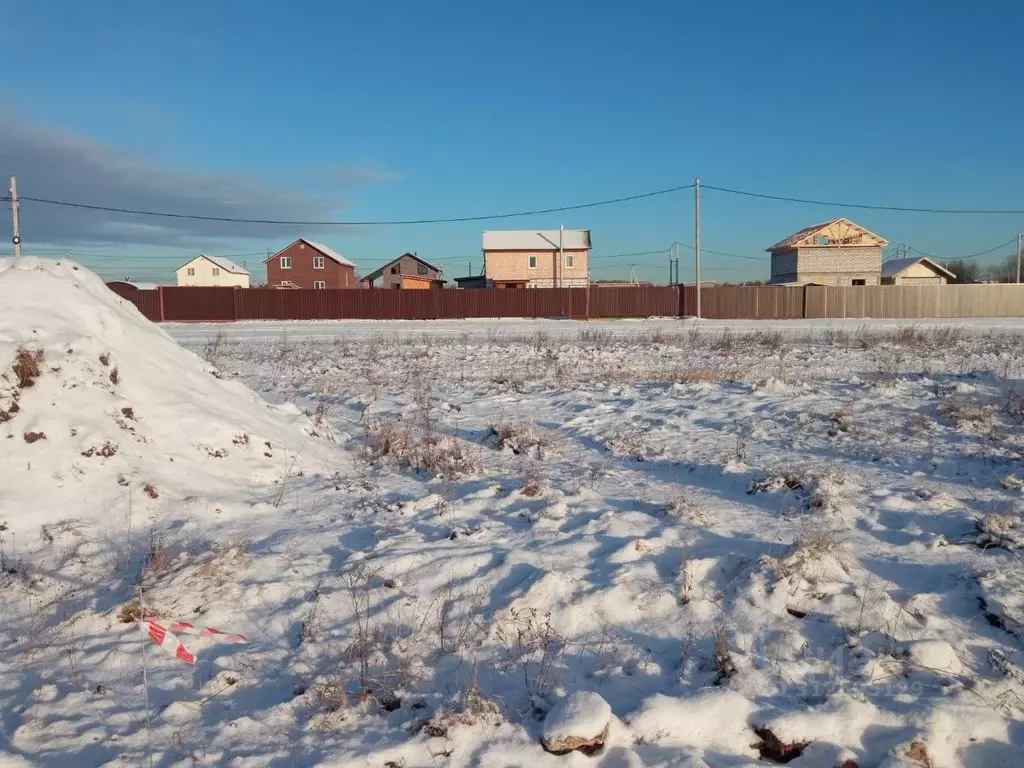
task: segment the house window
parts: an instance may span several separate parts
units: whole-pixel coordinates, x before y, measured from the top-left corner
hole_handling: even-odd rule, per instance
[[[280,259],[280,265],[281,269],[292,269],[292,258],[289,256],[282,256]]]
[[[530,255],[528,258],[528,267],[532,269],[537,267],[537,255]]]
[[[195,274],[195,269],[191,267],[190,267],[188,268],[187,269],[187,276],[194,276]]]
[[[853,279],[852,281],[852,285],[855,286],[865,286],[866,284],[866,279]]]
[[[326,288],[326,282],[321,280],[313,282],[313,288],[318,290],[322,290]]]
[[[400,274],[400,266],[392,266],[390,269],[390,273],[393,274]]]
[[[219,268],[214,267],[212,270],[212,275],[216,277],[217,276],[219,276],[220,272]]]
[[[325,261],[323,256],[314,256],[313,259],[313,269],[321,270],[325,268]]]
[[[428,275],[428,268],[422,264],[417,264],[417,273],[420,275]]]
[[[565,259],[565,266],[568,268],[574,268],[574,254],[566,254]]]

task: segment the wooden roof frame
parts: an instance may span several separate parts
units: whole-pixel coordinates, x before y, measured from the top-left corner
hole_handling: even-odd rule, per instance
[[[839,217],[829,221],[804,228],[792,234],[775,244],[767,248],[765,251],[772,252],[802,248],[830,248],[843,247],[844,243],[814,244],[813,240],[814,236],[826,229],[841,223],[874,241],[867,245],[882,247],[888,245],[889,241],[844,217]]]

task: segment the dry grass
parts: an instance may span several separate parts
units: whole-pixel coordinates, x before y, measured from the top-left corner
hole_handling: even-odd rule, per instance
[[[314,727],[321,730],[327,729],[335,723],[344,719],[351,706],[351,698],[347,689],[347,683],[345,679],[336,675],[332,675],[314,684],[309,691],[312,697],[313,704],[317,711],[314,717]]]
[[[495,701],[484,696],[481,691],[476,679],[459,698],[455,707],[438,709],[423,726],[423,733],[432,738],[446,737],[455,726],[473,726],[483,722],[495,726],[500,725],[503,719],[500,705]]]
[[[854,427],[854,422],[853,411],[849,408],[845,407],[837,410],[832,419],[832,427],[829,433],[834,436],[839,432],[847,433],[852,431]]]
[[[693,369],[691,370],[677,371],[672,374],[672,378],[676,381],[680,383],[721,382],[731,380],[732,377],[720,370],[704,369]]]
[[[668,514],[674,517],[682,517],[705,526],[711,526],[714,522],[714,518],[706,508],[691,497],[684,494],[666,503],[665,510]]]
[[[40,350],[30,350],[20,346],[16,351],[15,357],[12,367],[15,375],[18,389],[24,389],[32,387],[37,379],[41,374],[41,366],[44,360],[44,352]]]
[[[509,672],[519,670],[523,674],[525,687],[531,696],[545,696],[555,684],[555,668],[565,652],[566,641],[552,624],[550,611],[542,614],[534,608],[514,609],[509,610],[507,621],[498,625],[495,634],[496,639],[505,645],[505,658],[502,666]]]
[[[1008,474],[1002,478],[1001,483],[1002,487],[1007,490],[1020,490],[1024,489],[1024,482],[1013,474]]]
[[[762,559],[776,575],[778,579],[796,583],[802,581],[814,581],[819,571],[826,571],[836,565],[845,572],[847,568],[842,561],[841,543],[836,532],[818,525],[813,524],[805,527],[782,559],[768,558]]]
[[[366,441],[363,454],[368,461],[385,461],[399,468],[420,471],[442,478],[453,478],[473,474],[479,471],[478,463],[458,437],[440,435],[428,426],[408,422],[399,418],[383,417],[368,421],[366,425]]]
[[[977,541],[979,547],[997,547],[1009,550],[1018,549],[1024,547],[1024,517],[1014,512],[992,512],[978,519],[975,524],[979,535]]]
[[[958,397],[950,397],[943,400],[938,407],[938,413],[952,420],[958,428],[977,428],[991,425],[995,415],[995,409],[992,405],[974,403]]]
[[[138,600],[134,600],[121,606],[117,613],[117,617],[120,622],[126,624],[139,622],[144,618],[154,618],[158,616],[158,612],[148,608],[143,611],[142,607]]]
[[[727,644],[727,629],[723,626],[719,626],[714,633],[714,668],[716,673],[715,684],[719,685],[736,674],[737,669]]]
[[[47,438],[45,433],[41,432],[26,432],[23,434],[23,438],[26,443],[31,444],[36,442],[40,440],[46,440]]]
[[[515,422],[499,422],[488,426],[488,439],[493,446],[499,449],[510,449],[514,455],[535,454],[538,459],[542,459],[547,455],[554,455],[557,441],[551,433],[527,422],[519,421]]]
[[[618,430],[609,437],[607,441],[608,448],[614,455],[631,457],[638,461],[644,461],[656,452],[650,441],[648,430],[644,426],[637,424],[632,424]]]

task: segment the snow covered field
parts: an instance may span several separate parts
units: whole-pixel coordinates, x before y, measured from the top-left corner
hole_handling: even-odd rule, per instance
[[[881,331],[909,327],[921,328],[950,327],[960,329],[965,333],[988,333],[999,330],[1024,332],[1024,318],[898,319],[764,320],[704,320],[668,318],[578,321],[510,318],[506,319],[407,321],[276,321],[221,323],[168,323],[161,325],[174,338],[184,344],[202,343],[219,336],[227,340],[276,341],[284,336],[301,339],[355,338],[359,337],[424,335],[445,336],[531,335],[540,332],[549,336],[575,337],[584,329],[622,335],[650,332],[676,333],[697,325],[706,330],[731,330],[735,332],[772,329],[790,336],[823,329],[843,330],[851,333],[863,330]]]
[[[291,324],[169,327],[193,355],[68,263],[13,270],[0,261],[0,519],[5,605],[0,631],[0,765],[146,765],[145,650],[154,761],[160,766],[752,766],[787,760],[791,766],[1008,766],[1024,764],[1024,569],[1018,548],[1024,543],[1024,325],[867,324],[708,326],[669,321],[634,323],[509,322],[424,324],[396,333],[392,324]],[[185,665],[139,633],[139,613],[245,634],[246,644],[182,635],[198,663]]]

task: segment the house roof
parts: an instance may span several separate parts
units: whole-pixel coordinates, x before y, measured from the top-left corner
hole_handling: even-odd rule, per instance
[[[268,262],[285,250],[300,242],[304,243],[320,253],[324,256],[342,265],[355,267],[355,264],[337,252],[325,245],[305,238],[300,238],[290,244],[265,260],[264,263]]]
[[[546,251],[558,250],[560,230],[528,230],[484,231],[483,236],[483,251],[505,250]],[[572,250],[589,249],[591,245],[590,230],[566,230],[561,231],[563,250]]]
[[[884,277],[894,277],[916,264],[921,263],[949,279],[956,279],[954,273],[931,259],[927,257],[910,257],[902,259],[893,259],[882,264],[881,275]]]
[[[108,286],[113,284],[130,286],[138,290],[151,290],[159,288],[159,284],[150,282],[140,282],[132,280],[118,280],[114,281],[107,281]]]
[[[386,263],[376,270],[363,276],[361,280],[373,280],[382,275],[386,269],[398,262],[403,258],[410,258],[425,266],[430,269],[442,274],[443,269],[434,265],[419,257],[414,253],[407,252]],[[415,276],[424,279],[438,279],[436,278],[427,278],[424,276]],[[404,276],[410,277],[413,275],[405,275]]]
[[[803,228],[766,249],[770,252],[789,249],[800,245],[813,246],[812,242],[806,242],[823,231],[838,225],[843,229],[847,229],[859,235],[865,236],[870,240],[872,245],[884,246],[888,245],[888,241],[843,217]],[[820,247],[829,247],[831,243]]]
[[[220,268],[232,274],[244,274],[248,276],[249,272],[225,257],[217,256],[213,256],[201,253],[184,264],[175,271],[179,271],[196,261],[200,259],[205,259],[211,262]]]
[[[219,256],[212,256],[200,254],[217,265],[224,270],[234,274],[249,274],[247,270],[236,264],[227,258]]]

